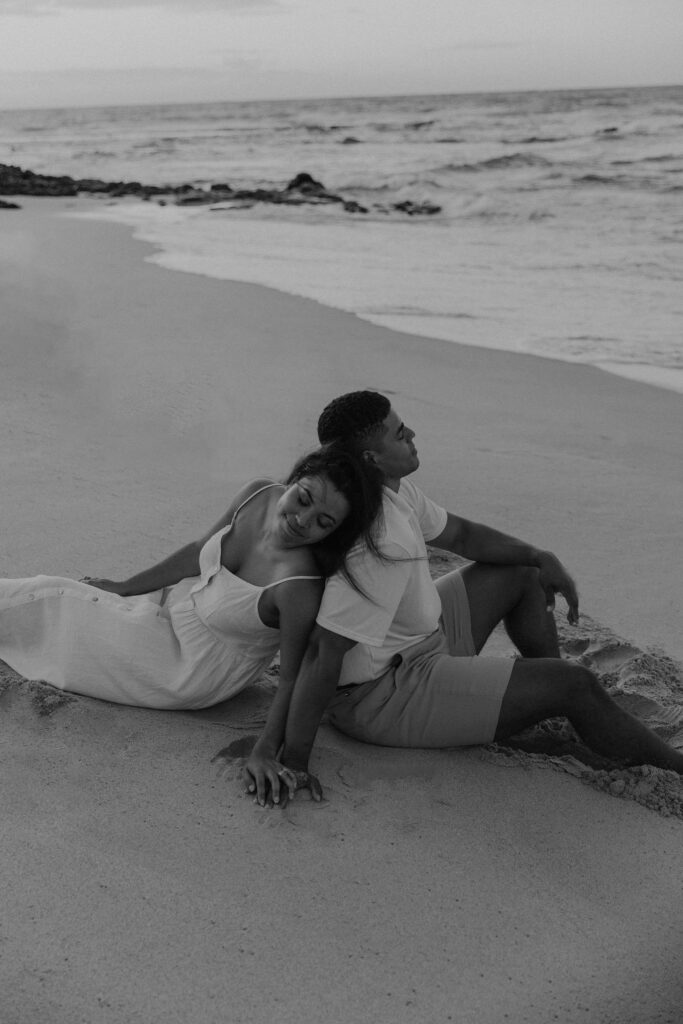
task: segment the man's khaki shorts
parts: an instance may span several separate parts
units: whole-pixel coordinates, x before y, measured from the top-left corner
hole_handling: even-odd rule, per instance
[[[436,581],[442,604],[441,626],[436,632],[397,655],[394,664],[377,679],[340,688],[328,708],[329,721],[342,732],[360,741],[385,746],[431,748],[484,744],[493,742],[503,699],[514,665],[513,658],[477,657],[471,630],[469,603],[462,575],[457,570]]]

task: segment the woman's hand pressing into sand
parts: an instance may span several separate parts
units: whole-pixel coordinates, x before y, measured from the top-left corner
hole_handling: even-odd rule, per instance
[[[292,772],[274,758],[252,752],[244,767],[243,776],[247,793],[254,795],[255,801],[261,806],[271,806],[275,805],[286,806],[289,797],[293,797],[296,790],[296,781]]]
[[[317,778],[307,771],[291,769],[275,759],[253,753],[246,761],[243,774],[247,793],[254,795],[255,802],[264,807],[276,805],[285,808],[298,790],[308,789],[313,800],[319,803],[322,799],[322,788]]]
[[[563,596],[568,606],[567,620],[574,626],[579,622],[579,599],[577,589],[574,581],[557,557],[550,551],[541,551],[539,561],[539,582],[544,591],[548,611],[554,611],[555,605],[555,596],[558,592]]]

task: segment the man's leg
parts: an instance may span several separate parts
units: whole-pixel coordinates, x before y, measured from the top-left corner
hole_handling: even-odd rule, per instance
[[[672,748],[642,723],[618,706],[606,692],[592,673],[581,666],[555,659],[524,659],[516,661],[503,701],[495,735],[496,741],[501,741],[546,718],[564,716],[569,720],[583,741],[595,752],[619,762],[631,764],[649,764],[683,773],[683,754]]]
[[[524,658],[559,658],[560,654],[554,616],[547,611],[545,595],[539,583],[537,570],[531,567],[496,566],[473,562],[462,570],[470,607],[472,635],[478,654],[495,627],[502,621],[509,636]]]

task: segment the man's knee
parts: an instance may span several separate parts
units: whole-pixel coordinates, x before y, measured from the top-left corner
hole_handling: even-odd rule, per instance
[[[499,567],[500,577],[500,584],[507,592],[510,598],[517,604],[528,596],[537,596],[542,595],[539,570],[533,566],[523,565]]]
[[[604,691],[596,676],[588,669],[583,666],[563,661],[559,663],[563,666],[563,677],[562,681],[567,710],[587,708],[594,704],[604,696]]]
[[[536,594],[536,592],[541,593],[542,590],[540,582],[540,570],[534,566],[515,566],[516,574],[516,578],[520,587],[524,593],[529,593]]]

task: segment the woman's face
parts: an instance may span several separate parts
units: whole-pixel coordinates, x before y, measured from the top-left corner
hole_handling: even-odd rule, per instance
[[[326,476],[305,476],[288,487],[277,503],[278,526],[281,538],[287,547],[294,547],[319,543],[339,526],[349,513],[349,504],[346,498]]]

